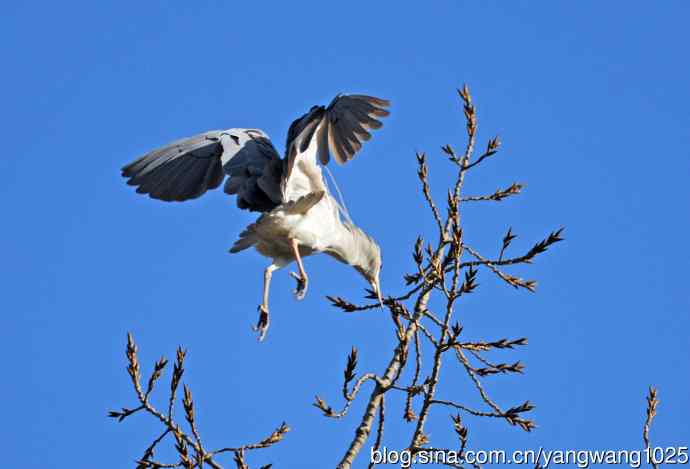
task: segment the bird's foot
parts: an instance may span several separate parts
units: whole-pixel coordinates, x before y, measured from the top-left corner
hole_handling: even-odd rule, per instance
[[[258,308],[259,314],[259,318],[256,326],[252,327],[253,330],[259,333],[258,341],[263,341],[265,337],[270,324],[269,313],[268,308],[262,304]]]
[[[308,278],[306,275],[302,276],[294,272],[290,272],[290,275],[296,280],[297,284],[296,288],[293,292],[297,300],[301,300],[305,297],[308,287]]]

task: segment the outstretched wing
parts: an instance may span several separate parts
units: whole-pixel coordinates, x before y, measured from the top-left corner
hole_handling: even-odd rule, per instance
[[[221,131],[210,131],[205,133],[173,142],[149,153],[122,168],[122,176],[128,178],[127,184],[137,187],[137,193],[148,194],[153,198],[168,201],[179,201],[191,199],[198,197],[209,189],[217,188],[225,177],[220,160],[223,150],[220,140]]]
[[[137,192],[165,201],[182,201],[197,198],[210,189],[218,188],[226,174],[230,176],[225,187],[225,192],[237,195],[237,203],[240,208],[259,211],[269,210],[280,202],[280,174],[282,170],[279,156],[267,136],[262,131],[251,129],[231,129],[224,131],[211,131],[171,143],[149,153],[122,168],[122,175],[128,179],[127,184],[137,186]]]
[[[304,115],[292,123],[289,129],[286,146],[288,161],[297,154],[302,153],[307,149],[315,137],[317,145],[317,155],[322,164],[327,164],[332,156],[338,164],[343,164],[352,159],[362,146],[362,142],[370,139],[371,135],[367,130],[380,128],[383,124],[376,118],[388,116],[390,112],[384,109],[390,105],[389,101],[374,97],[362,95],[337,95],[327,107],[321,106],[314,106]]]
[[[312,191],[322,190],[325,185],[317,159],[325,166],[332,157],[341,165],[352,159],[361,148],[362,142],[371,139],[370,129],[379,129],[383,124],[376,118],[388,116],[389,112],[384,108],[389,106],[389,101],[374,97],[362,95],[337,95],[328,106],[314,106],[305,114],[292,123],[288,132],[286,147],[286,164],[284,169],[282,186],[285,200],[292,200]]]

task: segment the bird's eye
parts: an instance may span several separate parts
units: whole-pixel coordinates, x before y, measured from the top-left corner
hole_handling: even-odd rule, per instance
[[[234,144],[239,144],[239,137],[235,135],[230,135],[230,136],[233,140],[236,143]]]

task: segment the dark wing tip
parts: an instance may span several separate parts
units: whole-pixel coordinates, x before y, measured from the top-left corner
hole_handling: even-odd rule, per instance
[[[326,151],[330,152],[338,164],[343,164],[352,159],[358,153],[362,146],[362,142],[370,140],[371,134],[366,130],[382,128],[383,123],[377,119],[390,115],[389,111],[383,108],[390,106],[390,101],[376,97],[365,95],[355,94],[351,95],[338,95],[329,105],[327,109],[327,118],[323,119],[324,124],[328,124],[328,147]],[[329,160],[326,158],[321,158],[321,162]]]
[[[222,148],[221,144],[208,138],[210,133],[206,133],[174,142],[149,153],[122,167],[121,172],[122,177],[126,178],[128,185],[136,187],[136,193],[147,194],[152,198],[167,201],[183,201],[197,198],[209,189],[217,187],[222,180],[223,176],[221,161]]]
[[[127,164],[120,169],[122,177],[130,178],[135,176],[136,172],[137,166],[141,165],[142,161],[145,157],[141,157]]]
[[[317,141],[317,155],[322,164],[327,164],[332,157],[339,165],[347,163],[360,151],[363,142],[370,140],[371,136],[368,130],[381,128],[383,124],[377,118],[387,117],[391,113],[383,108],[390,107],[390,101],[377,97],[359,94],[348,95],[340,93],[325,107],[321,106],[314,106],[304,115],[292,123],[288,131],[288,137],[286,147],[286,160],[293,161],[295,152],[304,152],[315,137]]]

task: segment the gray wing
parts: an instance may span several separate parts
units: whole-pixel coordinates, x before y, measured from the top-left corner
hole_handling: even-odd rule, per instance
[[[251,129],[239,133],[235,132],[231,133],[226,132],[220,137],[224,150],[221,161],[225,173],[229,175],[224,187],[224,191],[229,194],[236,194],[238,208],[254,211],[270,211],[282,202],[282,195],[280,187],[283,168],[283,162],[267,136],[262,131]]]
[[[137,192],[165,201],[183,201],[197,198],[208,190],[218,188],[227,173],[229,177],[224,192],[237,195],[237,203],[240,208],[258,211],[268,211],[280,202],[280,191],[279,184],[282,167],[279,156],[267,136],[262,131],[251,129],[231,129],[224,131],[211,131],[171,143],[149,153],[122,168],[122,176],[128,179],[127,184],[137,187]]]
[[[380,128],[383,124],[376,118],[390,115],[385,108],[390,105],[389,101],[374,97],[362,95],[337,95],[327,107],[321,106],[314,106],[304,115],[292,123],[288,132],[286,151],[289,168],[297,154],[306,151],[313,139],[317,139],[317,154],[322,164],[327,164],[332,156],[338,164],[343,164],[352,159],[361,148],[362,142],[370,139],[371,135],[367,130]]]

